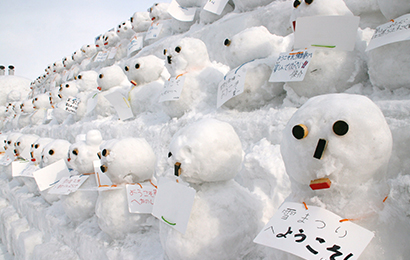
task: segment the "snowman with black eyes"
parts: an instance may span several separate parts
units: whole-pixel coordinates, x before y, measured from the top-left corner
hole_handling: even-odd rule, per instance
[[[384,249],[379,240],[392,239],[391,235],[384,237],[378,237],[380,231],[386,223],[380,223],[379,218],[383,209],[385,199],[389,192],[386,179],[387,167],[392,149],[392,136],[388,125],[381,111],[369,98],[360,95],[344,94],[329,94],[314,97],[308,100],[291,118],[285,128],[281,145],[281,152],[291,183],[292,191],[286,201],[301,203],[322,207],[344,218],[362,226],[372,231],[376,231],[376,236],[364,252],[365,259],[380,259],[380,252]]]

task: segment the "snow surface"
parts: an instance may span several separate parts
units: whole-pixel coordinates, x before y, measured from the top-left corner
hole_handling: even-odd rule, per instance
[[[312,93],[306,92],[307,97],[300,96],[290,87],[286,87],[270,100],[238,108],[224,106],[216,108],[216,77],[235,67],[224,43],[226,39],[235,39],[236,35],[248,29],[264,26],[276,39],[292,34],[291,19],[294,1],[247,1],[234,1],[230,4],[240,3],[239,7],[223,16],[215,16],[213,23],[197,21],[186,31],[181,33],[179,23],[171,23],[167,29],[169,35],[145,42],[145,47],[138,52],[135,57],[121,59],[115,63],[122,69],[133,64],[135,58],[153,55],[168,62],[163,49],[175,49],[183,38],[198,38],[206,44],[208,57],[198,57],[198,60],[209,59],[200,71],[186,72],[201,98],[187,111],[172,118],[161,107],[150,100],[134,111],[140,111],[132,120],[120,121],[115,113],[92,113],[81,118],[61,113],[55,113],[59,118],[49,118],[37,115],[44,110],[36,110],[37,116],[31,118],[31,125],[22,127],[16,122],[20,116],[10,116],[4,123],[1,138],[16,137],[13,133],[34,134],[44,138],[63,139],[73,143],[78,142],[77,136],[86,134],[89,130],[98,129],[105,141],[100,147],[113,147],[116,139],[133,138],[142,138],[146,140],[156,155],[155,178],[174,175],[174,167],[167,156],[173,147],[168,147],[176,133],[201,119],[215,119],[231,124],[241,142],[243,153],[242,167],[233,179],[225,183],[204,183],[194,207],[201,239],[212,238],[212,251],[204,246],[183,246],[184,236],[174,235],[175,249],[169,239],[163,248],[165,235],[157,219],[150,219],[150,226],[142,229],[131,225],[120,234],[116,233],[112,236],[102,231],[96,214],[82,221],[73,221],[69,218],[62,200],[54,198],[48,202],[46,197],[41,196],[31,179],[24,177],[11,178],[11,166],[1,166],[0,193],[0,237],[3,244],[0,248],[0,259],[175,259],[183,248],[187,257],[195,259],[230,259],[225,254],[219,254],[219,245],[225,244],[228,234],[221,234],[215,237],[210,236],[216,220],[241,228],[242,222],[225,213],[235,211],[236,201],[257,201],[248,205],[249,218],[257,216],[259,222],[248,226],[256,227],[245,236],[250,241],[273,215],[282,202],[293,192],[281,152],[281,142],[289,133],[282,132],[293,115]],[[375,232],[376,236],[366,250],[361,259],[407,259],[410,251],[407,244],[410,237],[410,160],[408,155],[410,116],[410,89],[405,79],[410,79],[409,63],[392,73],[389,69],[396,67],[381,64],[404,60],[402,49],[410,44],[407,40],[396,50],[393,45],[374,50],[374,54],[355,50],[361,63],[353,65],[365,72],[359,77],[348,82],[349,88],[341,88],[334,91],[367,96],[381,109],[392,135],[392,152],[384,178],[389,189],[386,202],[371,209],[377,212],[368,221],[361,219],[360,224]],[[360,15],[361,37],[369,40],[375,27],[389,20],[382,13],[401,13],[403,10],[379,10],[377,3],[390,2],[373,0],[361,1],[346,0],[346,5],[354,15]],[[243,259],[292,259],[297,257],[250,242],[249,247],[236,249],[245,251],[236,253]],[[99,210],[115,220],[115,213],[124,209],[124,196],[121,189],[100,194],[99,199],[107,202]],[[35,87],[29,99],[47,90],[52,92],[62,84],[62,77],[48,69],[49,76],[41,76],[31,85]],[[279,50],[272,53],[248,53],[246,48],[237,50],[238,60],[242,57],[271,65]],[[1,96],[0,105],[6,106],[6,94],[15,88],[17,76],[0,76]],[[95,88],[91,78],[96,78],[104,64],[91,64],[97,74],[90,73],[89,83],[79,83],[80,89],[89,91],[89,85]],[[241,196],[233,196],[229,193],[212,196],[210,192],[225,189],[235,190]],[[368,162],[364,154],[363,163],[355,162],[356,172],[363,172]],[[366,186],[365,196],[373,199],[377,192]],[[198,206],[204,200],[212,200],[216,203],[207,207]],[[154,76],[151,83],[163,84],[164,78]],[[330,205],[338,214],[343,214],[343,209]],[[318,109],[332,112],[328,104]],[[351,204],[351,208],[361,208],[361,202]],[[331,59],[321,66],[332,67]],[[195,50],[189,50],[190,55],[199,55],[203,50],[195,54]],[[386,48],[386,56],[377,54]],[[312,203],[320,204],[320,200],[312,198]],[[107,204],[116,203],[111,211]],[[23,103],[26,93],[21,89]],[[172,28],[179,33],[169,33]],[[120,223],[122,229],[128,223]],[[312,6],[322,1],[313,1]],[[203,209],[207,214],[198,214]],[[350,75],[340,75],[348,79]],[[131,84],[123,87],[131,89]],[[236,243],[226,243],[234,247]],[[75,57],[82,55],[80,50]],[[194,252],[207,252],[204,255]],[[30,83],[26,82],[28,92]],[[196,228],[191,225],[190,232]],[[31,172],[37,166],[32,165]],[[210,152],[209,157],[216,155]]]

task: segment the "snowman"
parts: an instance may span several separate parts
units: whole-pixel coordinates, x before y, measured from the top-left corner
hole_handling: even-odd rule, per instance
[[[52,106],[50,102],[50,95],[48,94],[40,94],[36,96],[32,99],[32,101],[33,107],[35,111],[31,114],[30,119],[30,125],[39,125],[47,122],[47,110],[52,108]]]
[[[121,40],[114,29],[107,31],[103,36],[103,41],[104,49],[108,51],[110,53],[109,54],[106,60],[102,63],[104,67],[105,66],[109,66],[113,65],[116,61],[115,56],[114,57],[110,57],[111,55],[111,51],[118,51],[117,45],[118,46],[119,45]],[[116,50],[113,49],[116,48]]]
[[[19,128],[23,128],[29,125],[30,123],[30,119],[31,113],[35,112],[34,111],[33,102],[32,104],[32,99],[27,99],[23,101],[20,107],[21,111],[20,118],[19,116],[18,122]]]
[[[366,47],[366,35],[359,27],[354,50],[352,51],[335,50],[324,48],[316,48],[304,80],[299,82],[287,82],[284,87],[290,100],[297,100],[301,97],[305,97],[302,103],[308,98],[322,94],[343,92],[356,84],[367,80],[365,57],[364,51]],[[352,16],[353,14],[342,0],[328,1],[324,0],[306,1],[295,0],[293,4],[294,7],[290,19],[291,24],[295,30],[296,23],[296,19],[300,17],[313,16]]]
[[[68,154],[67,163],[70,168],[79,175],[85,175],[90,176],[77,191],[66,196],[62,196],[62,205],[67,216],[75,223],[80,223],[94,215],[96,202],[98,196],[96,180],[94,174],[94,168],[93,161],[98,160],[98,156],[97,155],[102,139],[101,133],[97,130],[89,130],[86,135],[86,140],[77,142],[70,145]]]
[[[392,149],[392,135],[381,110],[369,99],[365,96],[349,94],[328,94],[314,97],[308,100],[290,119],[284,130],[281,146],[281,153],[291,182],[292,192],[286,200],[289,201],[322,207],[344,218],[375,232],[376,236],[364,252],[363,259],[385,259],[387,255],[381,256],[384,249],[383,243],[393,239],[395,235],[391,230],[385,233],[381,233],[386,223],[382,223],[379,219],[380,213],[384,206],[384,200],[388,193],[386,178],[386,172]],[[388,256],[392,259],[399,259],[392,256]]]
[[[151,22],[151,20],[148,12],[135,12],[131,18],[130,19],[131,25],[132,23],[132,29],[135,31],[133,32],[140,33],[145,32],[149,29]]]
[[[136,115],[146,111],[153,111],[160,109],[159,106],[158,101],[160,93],[163,88],[164,80],[169,78],[169,75],[164,65],[164,60],[152,55],[141,57],[135,57],[128,60],[125,63],[124,71],[127,76],[129,81],[134,85],[129,93],[129,98],[133,114]]]
[[[6,150],[6,155],[12,160],[10,161],[14,161],[16,158],[14,151],[15,147],[15,143],[20,136],[22,136],[22,133],[18,132],[10,132],[5,140],[4,147],[5,152]],[[11,181],[12,179],[12,173],[11,164],[7,165],[9,166],[4,167],[3,173],[4,172],[5,173],[8,180]]]
[[[252,259],[253,248],[252,238],[261,220],[261,207],[249,191],[233,180],[241,168],[243,157],[241,142],[233,127],[227,123],[212,119],[203,119],[181,129],[174,135],[169,146],[168,162],[175,168],[175,175],[179,176],[179,182],[188,184],[195,189],[196,193],[186,232],[182,234],[163,222],[160,223],[160,238],[166,257],[171,259]]]
[[[138,214],[129,212],[128,205],[127,194],[125,184],[134,184],[149,181],[153,178],[156,162],[156,157],[150,145],[143,138],[125,138],[118,140],[114,140],[104,143],[101,147],[101,169],[110,179],[117,188],[103,191],[100,191],[95,210],[99,226],[102,230],[114,239],[123,239],[129,233],[133,233],[140,232],[147,229],[155,223],[154,217],[149,214]]]
[[[245,110],[250,110],[259,108],[284,92],[283,87],[283,83],[273,83],[268,81],[272,72],[272,68],[279,54],[282,52],[290,51],[293,43],[293,34],[286,37],[279,36],[272,34],[263,26],[247,28],[230,38],[226,38],[223,43],[225,48],[224,52],[226,63],[235,71],[241,70],[246,72],[244,84],[244,92],[227,101],[224,106],[232,109]]]
[[[129,19],[119,24],[116,29],[116,33],[118,36],[120,40],[116,48],[115,60],[117,61],[121,60],[127,56],[128,46],[130,42],[132,37],[135,33],[132,29],[132,25]]]
[[[15,148],[14,152],[16,157],[18,157],[22,158],[26,160],[30,160],[30,148],[33,143],[39,139],[39,136],[32,134],[23,134],[16,140],[15,144]],[[27,151],[27,159],[25,156],[24,158],[21,156],[24,156],[23,151]]]
[[[207,50],[205,43],[198,39],[186,37],[182,39],[170,48],[165,50],[166,60],[165,65],[172,78],[183,78],[184,82],[181,94],[178,100],[165,101],[161,103],[163,111],[171,117],[181,117],[185,112],[194,110],[198,107],[216,107],[216,89],[227,69],[210,62]]]

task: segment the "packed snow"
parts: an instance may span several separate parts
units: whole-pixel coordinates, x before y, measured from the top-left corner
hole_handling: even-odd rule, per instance
[[[332,0],[230,0],[221,6],[219,15],[206,10],[207,0],[177,0],[172,3],[157,3],[145,12],[137,12],[97,38],[47,66],[45,73],[32,81],[15,75],[0,75],[1,136],[0,179],[0,259],[300,259],[297,253],[272,248],[253,241],[269,222],[284,202],[294,202],[307,207],[320,207],[370,231],[374,236],[361,255],[345,255],[331,259],[406,259],[410,253],[408,243],[410,236],[410,160],[408,156],[410,117],[410,90],[409,41],[396,42],[365,51],[377,27],[410,12],[410,5],[404,0]],[[353,51],[317,47],[303,82],[269,82],[276,61],[282,52],[292,52],[298,18],[317,16],[360,16]],[[235,73],[243,79],[244,91],[218,107],[217,97],[221,82]],[[66,168],[54,174],[60,176],[51,188],[43,189],[37,173],[50,169],[62,161]],[[148,211],[134,212],[128,200],[129,191],[150,194],[140,203],[154,205]],[[51,191],[62,183],[62,177],[84,182],[77,191],[66,194],[55,194]],[[184,22],[173,17],[189,11],[193,11],[191,20]],[[274,233],[276,237],[297,236],[289,229],[286,234]],[[183,232],[179,227],[182,217],[187,218]],[[164,194],[160,187],[176,187]],[[152,211],[170,214],[157,216]],[[327,251],[338,250],[336,244]],[[193,196],[180,196],[186,191]],[[120,98],[113,104],[115,94]]]

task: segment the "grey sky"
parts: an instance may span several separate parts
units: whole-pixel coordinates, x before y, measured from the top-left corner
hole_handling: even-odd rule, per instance
[[[16,68],[15,74],[33,80],[44,73],[44,69],[50,64],[71,54],[85,44],[94,43],[94,38],[100,34],[104,33],[130,17],[137,11],[145,11],[156,2],[171,2],[171,0],[124,0],[120,1],[104,0],[95,1],[89,0],[0,0],[0,65],[7,66],[13,64]]]

